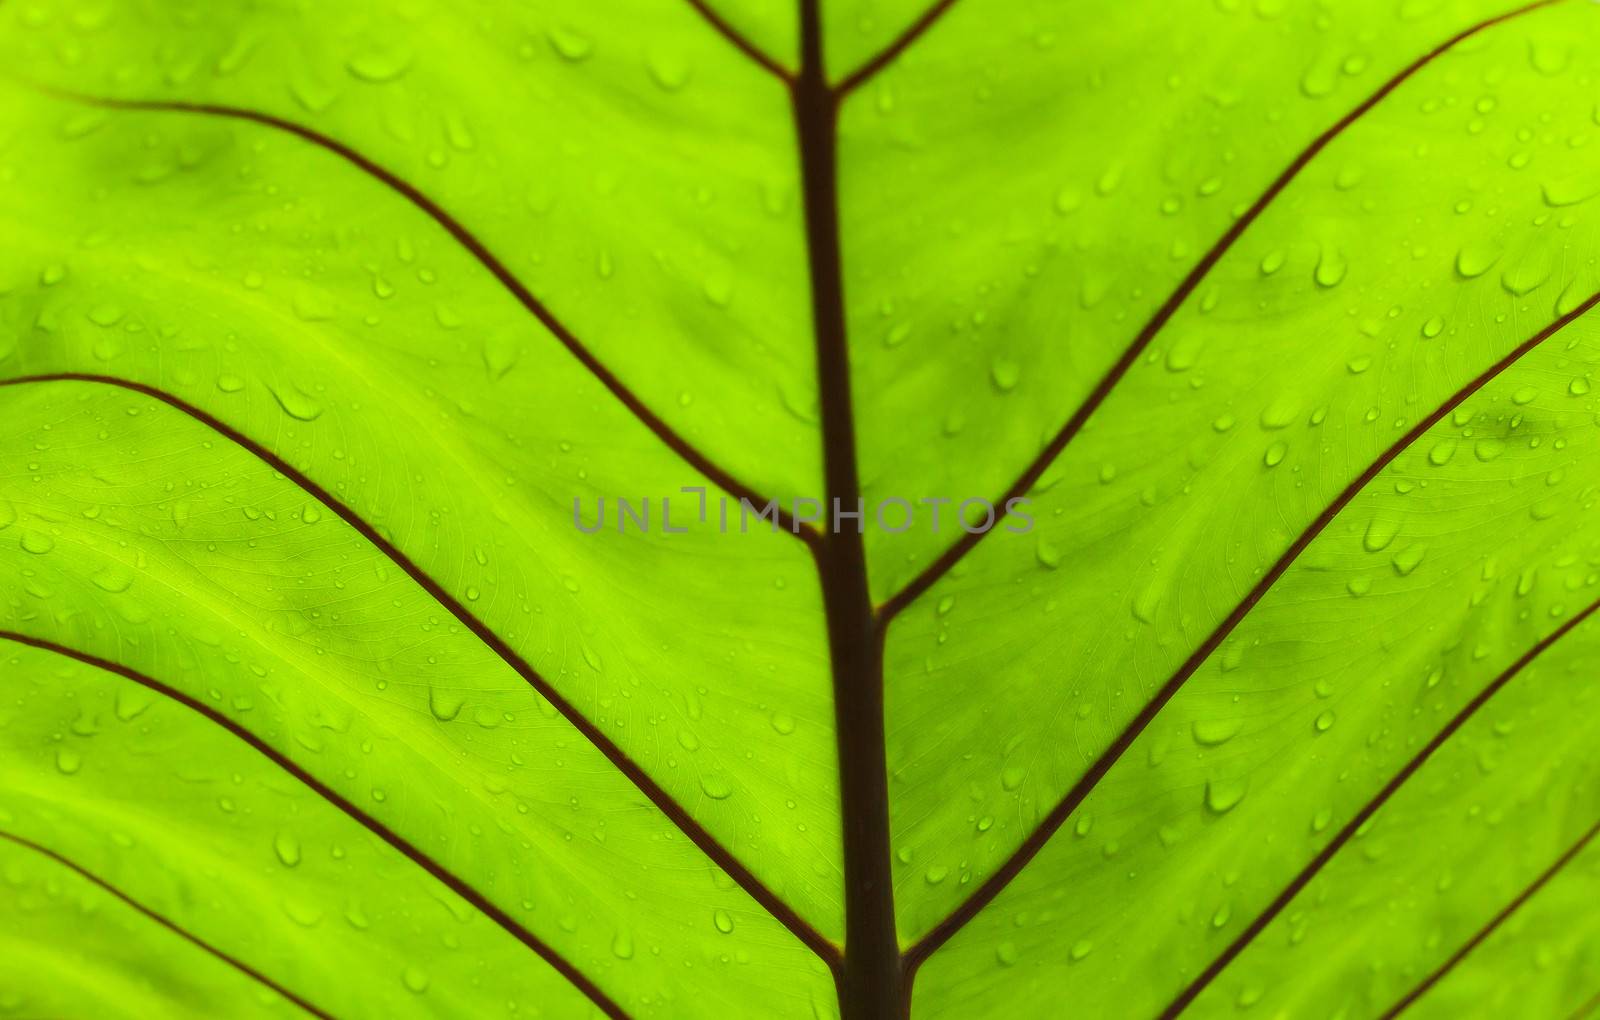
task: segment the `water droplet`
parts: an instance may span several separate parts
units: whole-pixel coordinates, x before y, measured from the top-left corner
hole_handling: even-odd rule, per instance
[[[49,536],[39,532],[25,531],[21,533],[19,543],[21,548],[26,552],[37,555],[48,554],[55,546],[54,540]]]
[[[1320,287],[1331,288],[1338,285],[1345,277],[1348,266],[1342,254],[1331,245],[1323,245],[1314,273],[1314,280]]]
[[[299,842],[292,834],[285,832],[278,832],[274,840],[274,850],[279,860],[287,867],[295,867],[301,862],[301,850]]]
[[[575,63],[585,61],[593,52],[593,43],[584,35],[570,28],[563,26],[556,26],[547,31],[546,36],[551,47],[562,59]]]
[[[719,908],[714,911],[713,916],[714,927],[720,932],[724,934],[730,934],[734,929],[734,922],[730,915],[724,910]]]
[[[347,70],[358,79],[372,83],[385,83],[399,78],[409,70],[413,60],[413,53],[406,47],[399,46],[387,49],[373,48],[366,49],[350,58],[346,65]]]
[[[119,687],[115,698],[114,707],[115,716],[121,721],[127,722],[142,714],[153,702],[154,698],[146,689],[125,685]]]
[[[996,948],[996,959],[1002,966],[1012,966],[1017,962],[1018,952],[1013,942],[1006,941],[999,944]]]
[[[1315,720],[1315,727],[1318,732],[1325,732],[1333,727],[1335,720],[1335,716],[1333,712],[1329,711],[1323,711]]]
[[[1036,556],[1040,564],[1051,570],[1057,569],[1062,561],[1061,553],[1055,546],[1046,540],[1041,538],[1036,546]]]
[[[1425,546],[1419,544],[1410,546],[1396,554],[1391,561],[1397,575],[1406,576],[1413,572],[1423,559],[1425,551]]]
[[[405,987],[414,994],[421,994],[429,988],[431,982],[428,974],[417,967],[408,965],[403,971],[402,980]]]
[[[1192,734],[1195,741],[1203,746],[1217,746],[1227,742],[1240,732],[1243,724],[1237,720],[1195,720],[1192,725]]]
[[[1011,392],[1017,385],[1020,379],[1020,367],[1016,362],[1006,359],[998,359],[991,365],[991,380],[996,389],[1003,393]]]
[[[1476,278],[1489,270],[1499,260],[1501,253],[1498,249],[1476,245],[1467,245],[1459,251],[1456,261],[1456,270],[1461,277],[1468,279]]]
[[[634,945],[631,935],[620,931],[614,938],[611,947],[612,952],[618,959],[627,960],[632,959],[634,955]]]
[[[82,767],[82,757],[78,752],[70,748],[61,748],[57,750],[56,761],[56,767],[62,773],[68,775],[76,774]]]
[[[1093,952],[1093,946],[1092,942],[1086,939],[1080,939],[1073,944],[1069,950],[1069,957],[1074,962],[1081,961]]]
[[[796,722],[791,715],[781,712],[774,712],[770,718],[770,722],[774,730],[781,735],[790,735],[796,730]]]
[[[456,719],[459,715],[464,705],[464,698],[457,692],[445,690],[438,687],[429,687],[429,708],[435,718],[440,721],[447,722]]]
[[[1247,791],[1247,783],[1243,780],[1209,780],[1206,785],[1205,794],[1205,806],[1215,814],[1223,814],[1234,808],[1244,797]]]
[[[1502,285],[1506,291],[1515,296],[1523,296],[1535,290],[1546,282],[1550,275],[1548,264],[1541,261],[1530,261],[1502,272]]]
[[[286,915],[297,924],[309,928],[319,925],[324,918],[324,911],[319,905],[292,898],[284,900],[283,908]]]
[[[734,790],[727,777],[719,773],[707,773],[701,776],[700,783],[701,788],[705,795],[714,800],[723,800],[729,798]]]
[[[307,422],[315,420],[323,413],[323,409],[317,401],[292,384],[273,384],[270,389],[282,410],[294,419]]]
[[[651,50],[646,57],[647,67],[652,78],[658,86],[669,93],[681,90],[687,83],[690,77],[690,66],[680,53]]]
[[[1369,522],[1363,537],[1363,548],[1369,552],[1378,552],[1390,545],[1396,536],[1398,529],[1398,524],[1393,521],[1375,517]]]

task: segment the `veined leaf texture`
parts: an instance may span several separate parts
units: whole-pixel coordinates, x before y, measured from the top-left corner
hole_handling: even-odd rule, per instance
[[[1600,1008],[1600,628],[1600,311],[1600,7],[1582,0],[460,0],[5,0],[0,5],[0,869],[0,1017],[1103,1018],[1582,1018]]]

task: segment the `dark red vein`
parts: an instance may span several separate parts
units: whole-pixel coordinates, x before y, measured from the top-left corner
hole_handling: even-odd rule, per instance
[[[47,640],[7,630],[0,630],[0,638],[67,657],[129,680],[186,707],[232,734],[428,873],[546,961],[612,1019],[627,1020],[628,1014],[575,966],[461,878],[386,825],[351,802],[247,728],[203,702],[127,666]]]
[[[1459,405],[1554,334],[1600,303],[1599,291],[1490,366],[1404,434],[1340,492],[1283,553],[1235,608],[1185,661],[999,869],[968,898],[908,951],[909,974],[990,902],[1020,873],[1196,670],[1211,655],[1312,542],[1365,486],[1369,484],[1400,454]]]
[[[881,71],[916,41],[955,4],[956,0],[938,0],[887,46],[839,82],[834,91],[841,99]]]
[[[836,981],[842,1020],[873,1020],[900,1015],[902,983],[893,894],[881,641],[871,600],[861,531],[834,527],[823,537],[816,558],[828,634],[838,753],[843,854],[846,951]],[[860,503],[837,195],[836,99],[826,84],[820,0],[800,0],[801,62],[791,95],[801,173],[825,477],[829,507],[856,508]]]
[[[1484,941],[1506,920],[1568,864],[1579,855],[1600,830],[1600,821],[1597,821],[1565,852],[1442,964],[1398,1002],[1383,1014],[1381,1020],[1391,1020],[1415,1002]]]
[[[686,0],[710,26],[751,60],[786,83],[792,82],[793,76],[790,71],[765,53],[715,10],[707,0]]]
[[[48,94],[98,107],[123,110],[204,114],[240,120],[283,131],[337,156],[404,198],[443,229],[500,282],[503,287],[558,340],[567,351],[668,448],[726,492],[762,508],[768,501],[713,461],[663,419],[603,363],[466,226],[413,185],[347,145],[298,123],[257,111],[223,105],[151,100],[129,100],[85,95],[47,87]],[[796,522],[780,505],[777,512],[782,530],[815,547],[818,534],[810,524]]]
[[[1591,603],[1545,638],[1539,641],[1501,673],[1464,707],[1364,805],[1318,854],[1303,868],[1285,888],[1196,979],[1183,990],[1160,1015],[1160,1020],[1171,1020],[1179,1015],[1279,914],[1313,879],[1398,790],[1481,708],[1516,675],[1547,649],[1600,609],[1600,600]]]
[[[1192,269],[1150,319],[1064,425],[995,505],[1026,495],[1107,398],[1155,337],[1220,259],[1295,177],[1332,141],[1415,73],[1456,45],[1490,27],[1555,3],[1559,0],[1538,0],[1528,5],[1481,22],[1457,33],[1403,69],[1318,137],[1292,161],[1240,218],[1236,220]],[[927,590],[979,543],[985,533],[965,533],[879,609],[880,618],[887,623]]]
[[[1,380],[0,387],[51,382],[83,382],[114,386],[150,397],[190,416],[258,458],[332,511],[401,569],[518,674],[590,742],[683,833],[791,933],[831,966],[838,966],[839,950],[756,876],[681,806],[640,766],[548,682],[514,649],[352,508],[275,453],[206,412],[165,391],[143,384],[113,377],[78,373],[61,373]]]
[[[0,831],[0,839],[47,858],[75,873],[147,918],[210,955],[273,991],[306,1012],[323,1020],[333,1020],[332,1016],[243,961],[216,947],[153,910],[143,905],[96,875],[56,852],[10,832]]]

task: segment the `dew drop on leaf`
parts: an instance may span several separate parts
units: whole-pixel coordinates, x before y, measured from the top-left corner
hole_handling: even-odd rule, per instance
[[[1212,813],[1221,814],[1228,812],[1242,801],[1247,791],[1247,783],[1242,780],[1209,780],[1206,785],[1205,794],[1205,805]]]
[[[1455,266],[1457,272],[1462,278],[1471,279],[1480,276],[1489,270],[1500,259],[1500,250],[1485,246],[1469,244],[1460,249],[1457,256]]]
[[[287,867],[295,867],[301,862],[301,851],[299,841],[292,834],[285,832],[279,832],[274,839],[274,850],[279,860]]]
[[[429,707],[432,714],[437,720],[447,722],[456,719],[459,715],[464,705],[464,699],[458,692],[446,690],[432,685],[429,689]]]
[[[1236,720],[1196,720],[1191,727],[1193,739],[1202,746],[1218,746],[1233,738],[1242,729],[1242,724]]]
[[[1393,521],[1376,517],[1369,522],[1363,537],[1363,548],[1369,552],[1378,552],[1388,547],[1394,539],[1398,530],[1398,525]]]
[[[991,380],[995,388],[1002,393],[1007,393],[1015,389],[1020,380],[1020,366],[1014,361],[1007,359],[997,359],[991,366]]]
[[[1055,546],[1046,540],[1041,538],[1036,546],[1036,558],[1041,565],[1052,570],[1057,569],[1062,561],[1061,553]]]
[[[1425,553],[1425,546],[1419,544],[1410,546],[1396,554],[1392,559],[1392,564],[1396,572],[1401,576],[1406,576],[1412,573],[1421,562]]]
[[[671,93],[680,91],[688,83],[690,76],[690,66],[680,53],[654,49],[646,53],[646,62],[652,80],[665,91]]]
[[[399,46],[390,48],[372,48],[364,49],[351,57],[346,64],[347,70],[358,79],[370,83],[385,83],[398,79],[408,71],[413,61],[413,54],[407,47]]]
[[[1317,265],[1314,271],[1314,279],[1317,285],[1324,288],[1336,287],[1344,279],[1348,267],[1343,255],[1331,245],[1323,245]]]
[[[270,386],[272,393],[282,410],[294,419],[308,422],[317,419],[323,412],[322,406],[314,399],[292,384],[281,383]]]
[[[584,61],[592,55],[594,47],[590,39],[577,31],[565,26],[557,26],[547,30],[546,37],[553,51],[564,60],[575,63]]]
[[[19,543],[21,548],[30,554],[39,555],[47,554],[55,548],[55,542],[51,537],[40,532],[24,531],[20,537]]]

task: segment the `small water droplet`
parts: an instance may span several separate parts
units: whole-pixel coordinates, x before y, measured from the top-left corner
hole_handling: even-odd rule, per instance
[[[1237,720],[1195,720],[1191,726],[1193,739],[1203,746],[1218,746],[1232,739],[1242,729],[1242,723]]]
[[[437,720],[445,722],[452,721],[458,717],[464,705],[464,698],[457,692],[445,690],[438,687],[429,687],[429,707],[432,714]]]
[[[1020,367],[1016,362],[1006,359],[998,359],[991,364],[991,380],[995,388],[1004,394],[1014,390],[1020,380]]]
[[[274,850],[279,860],[287,867],[296,867],[301,861],[301,850],[299,842],[292,834],[285,832],[278,832],[274,840]]]
[[[1242,780],[1209,780],[1206,785],[1205,794],[1205,805],[1212,813],[1223,814],[1233,809],[1244,797],[1247,791],[1247,783]]]
[[[413,60],[413,53],[406,47],[399,46],[388,49],[374,48],[365,49],[350,58],[346,64],[347,70],[358,79],[372,83],[386,83],[399,78],[409,70]]]
[[[582,62],[592,55],[594,47],[592,41],[577,31],[565,26],[557,26],[547,30],[546,37],[551,47],[562,59],[575,63]]]

